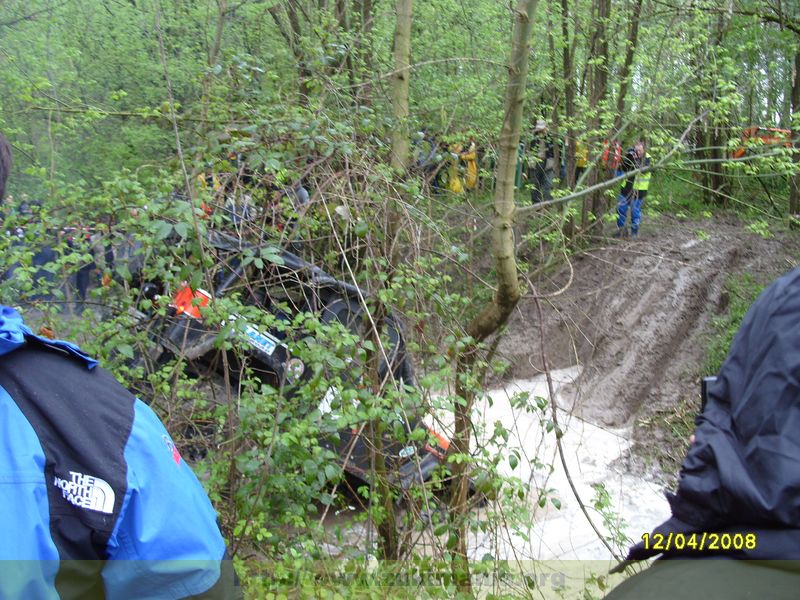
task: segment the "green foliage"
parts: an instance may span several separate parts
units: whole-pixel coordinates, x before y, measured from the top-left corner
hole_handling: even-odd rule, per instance
[[[679,398],[675,404],[660,410],[649,416],[637,418],[636,426],[640,429],[642,442],[639,447],[639,451],[646,461],[655,465],[669,484],[676,482],[678,473],[686,454],[689,437],[695,430],[695,420],[701,405],[699,393],[692,393],[687,396]],[[694,374],[698,378],[706,375],[712,371],[705,371]]]
[[[630,545],[632,541],[626,532],[627,524],[622,516],[618,514],[615,510],[614,502],[606,489],[604,484],[600,482],[591,485],[595,493],[591,503],[594,509],[602,518],[602,523],[608,534],[607,537],[608,542],[619,552],[624,553]]]
[[[666,214],[671,214],[682,219],[690,218],[694,219],[707,218],[709,208],[694,182],[678,171],[671,171],[661,176],[654,176],[651,185],[652,192],[649,193],[646,203]]]
[[[705,369],[705,373],[717,373],[726,356],[735,334],[738,330],[747,311],[765,286],[759,283],[749,274],[729,278],[725,286],[725,292],[726,306],[724,312],[713,319],[714,334],[709,342]]]
[[[437,423],[466,401],[450,392],[454,383],[477,402],[484,401],[485,374],[502,370],[491,346],[479,346],[472,370],[455,374],[453,358],[473,345],[464,327],[491,296],[492,174],[501,125],[513,11],[508,4],[481,0],[433,0],[415,3],[410,127],[450,143],[474,134],[484,155],[482,189],[460,196],[441,192],[417,170],[401,179],[389,169],[391,131],[397,127],[384,87],[390,75],[394,15],[386,2],[213,3],[10,0],[0,7],[3,47],[0,51],[0,125],[14,145],[16,163],[3,216],[0,268],[11,275],[0,282],[0,294],[24,308],[29,319],[81,344],[160,412],[209,491],[251,597],[341,596],[341,576],[366,596],[387,597],[383,586],[419,576],[431,598],[456,596],[450,568],[456,527],[447,514],[447,495],[454,466],[464,466],[486,507],[465,517],[473,534],[509,530],[527,536],[537,503],[561,508],[554,489],[537,490],[518,476],[526,456],[510,444],[508,423],[474,423],[473,434],[484,442],[469,453],[452,453],[428,482],[404,490],[374,474],[357,484],[344,474],[332,448],[341,432],[364,427],[375,444],[383,432],[399,443],[435,442],[423,428],[408,433],[400,423],[420,416]],[[535,16],[523,143],[537,117],[546,119],[560,138],[569,127],[588,144],[590,161],[596,161],[604,140],[614,135],[624,143],[646,134],[654,160],[672,157],[655,172],[645,209],[689,220],[706,219],[724,203],[747,221],[752,232],[767,237],[788,209],[788,178],[798,171],[791,148],[750,145],[745,161],[725,161],[746,125],[789,126],[790,58],[798,46],[789,29],[736,14],[721,14],[710,0],[645,9],[622,115],[617,114],[631,3],[614,0],[608,20],[608,94],[594,99],[593,82],[603,64],[595,40],[596,2],[570,2],[563,40],[561,6],[546,1]],[[208,236],[221,230],[257,245],[241,254],[242,278],[235,290],[200,310],[204,321],[215,333],[208,360],[199,361],[171,351],[159,336],[171,295],[186,285],[213,291],[233,265],[223,264]],[[281,250],[295,251],[329,273],[364,291],[354,323],[330,322],[312,304],[278,288],[253,301],[264,273],[281,266]],[[564,232],[584,215],[580,201],[530,213],[516,223],[522,269],[527,275],[553,271],[582,243]],[[280,333],[309,372],[299,385],[269,383],[253,369],[243,348],[246,325]],[[720,333],[711,344],[707,372],[715,371],[757,287],[751,280],[730,282],[728,312],[714,322]],[[380,377],[376,366],[393,342],[387,314],[400,319],[418,382],[412,389]],[[374,527],[388,524],[396,507],[403,564],[372,561],[381,552]],[[513,407],[537,416],[543,433],[559,436],[545,400],[520,395]],[[626,541],[603,488],[594,499],[616,545]],[[507,566],[491,557],[472,566],[476,574],[508,580]],[[247,199],[259,219],[245,228],[229,212]],[[312,195],[308,206],[296,206],[283,191],[302,182]],[[87,302],[77,303],[76,272],[91,270]],[[725,184],[719,197],[704,197],[719,160]],[[568,79],[576,84],[575,112],[567,121],[564,99]],[[326,529],[324,513],[348,515],[338,532]],[[615,219],[599,203],[585,211],[588,220]],[[163,284],[163,298],[145,296],[144,282]],[[564,48],[574,58],[573,74],[561,73]],[[106,262],[105,248],[134,250]],[[614,203],[616,183],[598,196]],[[369,542],[347,537],[361,527]],[[673,423],[676,438],[685,435],[680,420]],[[554,198],[569,195],[558,180]],[[270,301],[281,313],[261,310]],[[610,131],[619,115],[623,129]]]
[[[770,226],[769,222],[764,219],[759,219],[747,225],[747,229],[760,236],[766,239],[772,237],[772,234],[770,230]]]

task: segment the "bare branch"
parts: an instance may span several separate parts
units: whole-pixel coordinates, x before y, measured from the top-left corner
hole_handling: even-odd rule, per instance
[[[294,47],[293,40],[278,14],[280,7],[279,5],[275,5],[267,9],[267,11],[270,15],[275,23],[278,30],[281,35],[294,54]]]
[[[3,22],[0,22],[0,27],[9,27],[21,22],[35,20],[36,17],[42,14],[51,12],[66,5],[71,0],[63,0],[59,5],[48,7],[20,17]]]
[[[698,122],[704,119],[710,111],[707,110],[694,118],[668,153],[661,158],[657,163],[648,167],[643,167],[626,172],[622,175],[614,177],[605,181],[559,198],[541,202],[534,205],[517,210],[517,215],[524,215],[539,210],[544,207],[568,202],[594,192],[606,189],[626,179],[632,175],[652,171],[661,167],[684,145],[687,137],[690,132]]]
[[[731,13],[738,16],[756,17],[762,21],[779,25],[780,27],[788,29],[798,35],[800,35],[800,20],[787,16],[780,5],[778,7],[770,6],[775,14],[764,13],[759,11],[740,8],[733,9]],[[725,6],[712,7],[693,5],[692,9],[715,14],[724,14],[728,12]],[[663,0],[654,0],[654,2],[678,12],[682,10],[682,6],[677,6]]]

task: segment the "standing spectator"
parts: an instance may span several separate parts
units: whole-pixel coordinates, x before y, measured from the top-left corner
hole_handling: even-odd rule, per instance
[[[620,168],[622,159],[622,148],[620,143],[616,140],[611,141],[607,140],[603,144],[603,151],[601,157],[601,163],[603,167],[605,167],[610,177],[615,177],[621,174]]]
[[[637,238],[641,217],[641,201],[637,196],[637,192],[634,187],[636,173],[632,173],[625,179],[619,195],[617,208],[618,216],[617,224],[618,230],[613,237],[627,236],[628,232],[626,225],[628,210],[630,206],[631,218],[631,227],[630,234],[632,238]],[[620,174],[628,173],[640,168],[642,159],[645,153],[644,146],[644,141],[640,140],[625,153],[620,165]]]
[[[414,158],[416,166],[419,170],[427,175],[435,165],[438,145],[434,135],[424,130],[417,133],[417,136],[414,151]]]
[[[489,181],[489,189],[494,189],[496,184],[495,179],[496,157],[495,148],[488,144],[483,152],[479,152],[479,165],[483,172],[489,174],[489,178],[479,176],[479,185],[483,190],[486,186],[486,182]],[[519,165],[515,168],[519,169]]]
[[[478,181],[478,154],[476,141],[474,136],[470,136],[468,142],[467,150],[460,155],[461,160],[465,163],[466,168],[465,181],[465,188],[468,190],[473,190],[477,187]]]
[[[523,181],[524,177],[523,172],[523,167],[525,159],[525,144],[523,140],[520,140],[517,151],[517,161],[515,171],[515,188],[518,190],[522,189]]]
[[[0,133],[0,202],[4,202],[7,177],[11,170],[13,162],[13,158],[10,144],[6,138]]]
[[[437,194],[447,189],[447,168],[449,163],[448,158],[449,155],[447,143],[437,137],[436,146],[436,151],[432,171],[429,175],[433,192]]]
[[[651,171],[637,173],[633,186],[640,205],[642,205],[647,195],[649,188],[651,176]],[[651,165],[651,157],[645,148],[643,157],[640,160],[641,164],[640,165],[641,168],[649,168]]]
[[[42,223],[42,206],[37,202],[32,202],[23,201],[17,210],[11,209],[8,216],[14,216],[15,228],[5,233],[13,235],[12,246],[24,247],[29,244],[33,250],[30,265],[36,268],[32,274],[32,278],[35,285],[28,299],[51,299],[55,284],[55,273],[50,267],[59,259],[52,243],[34,241],[25,233],[28,228],[35,228]],[[3,276],[6,280],[14,280],[16,270],[20,267],[20,262],[15,262],[8,269]],[[0,153],[4,150],[0,146]]]
[[[463,148],[461,144],[457,143],[452,143],[449,148],[450,156],[447,173],[448,181],[448,187],[449,191],[455,194],[460,194],[464,192],[464,186],[460,171],[460,158]]]
[[[439,184],[438,179],[441,158],[439,144],[434,135],[426,130],[418,132],[414,152],[414,157],[416,169],[423,175],[425,180],[431,187],[434,192],[438,191]]]
[[[66,239],[68,253],[82,257],[73,268],[77,269],[74,273],[70,273],[66,285],[77,292],[77,297],[73,299],[76,314],[82,314],[87,300],[89,287],[98,268],[93,259],[91,242],[92,232],[88,228],[78,225],[67,228],[63,231]]]
[[[551,199],[551,193],[555,164],[553,141],[548,131],[546,121],[539,119],[536,124],[529,149],[528,160],[529,174],[528,179],[531,186],[531,200],[533,204]]]
[[[588,164],[588,149],[585,143],[580,140],[576,140],[575,159],[575,185],[579,183],[582,176],[585,171]]]

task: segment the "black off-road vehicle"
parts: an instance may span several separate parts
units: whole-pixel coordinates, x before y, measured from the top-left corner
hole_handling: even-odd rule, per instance
[[[221,325],[209,325],[204,317],[205,308],[222,298],[236,294],[240,302],[274,315],[273,323],[288,323],[299,313],[311,313],[323,324],[341,323],[354,335],[363,336],[366,331],[364,319],[366,294],[356,286],[337,279],[291,252],[278,250],[274,260],[253,260],[261,255],[261,248],[222,232],[212,232],[206,246],[215,254],[216,272],[212,274],[213,293],[185,286],[166,297],[161,282],[140,282],[142,293],[159,304],[169,303],[166,318],[141,314],[141,326],[148,328],[153,350],[137,359],[150,369],[179,355],[195,371],[221,371],[224,362],[235,376],[244,367],[291,399],[295,389],[315,373],[314,365],[308,365],[293,349],[301,338],[307,344],[312,332],[275,326],[266,328],[237,314],[228,314]],[[445,438],[424,424],[419,407],[397,406],[397,426],[388,429],[397,433],[399,426],[405,435],[384,435],[383,444],[389,470],[396,483],[405,489],[415,481],[425,481],[444,459],[449,443]],[[401,325],[394,314],[383,318],[384,345],[378,375],[407,390],[415,385],[412,363],[407,353]],[[337,452],[340,464],[346,472],[364,481],[370,479],[371,459],[365,425],[352,422],[322,443]],[[336,385],[332,383],[311,409],[336,420],[341,403]],[[234,347],[221,361],[220,334],[225,328]],[[410,432],[421,429],[425,434],[412,436]],[[356,387],[363,382],[351,381]]]

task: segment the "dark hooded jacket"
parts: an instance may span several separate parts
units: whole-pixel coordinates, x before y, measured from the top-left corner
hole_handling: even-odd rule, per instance
[[[716,382],[710,386],[707,406],[697,419],[696,439],[683,463],[677,493],[667,495],[673,516],[657,528],[653,533],[755,533],[757,540],[756,547],[702,552],[703,556],[719,554],[736,558],[800,560],[800,268],[795,268],[767,287],[750,309],[734,339]],[[631,549],[628,559],[639,560],[659,553],[641,543]],[[665,556],[698,556],[697,548],[677,552],[673,547]]]
[[[797,599],[800,586],[800,405],[800,268],[796,268],[771,284],[752,305],[736,335],[715,383],[709,387],[706,409],[698,416],[695,439],[683,463],[677,493],[667,495],[673,515],[650,534],[649,549],[642,541],[631,549],[627,559],[636,561],[662,554],[662,559],[749,559],[745,562],[734,560],[658,560],[649,568],[619,585],[607,598],[615,600],[741,598]],[[662,552],[652,547],[656,533],[674,541],[669,551]],[[712,533],[727,541],[728,550],[708,548]],[[694,541],[694,547],[674,548],[677,538]],[[740,543],[749,533],[751,544]],[[700,541],[705,539],[706,548],[699,550]]]

